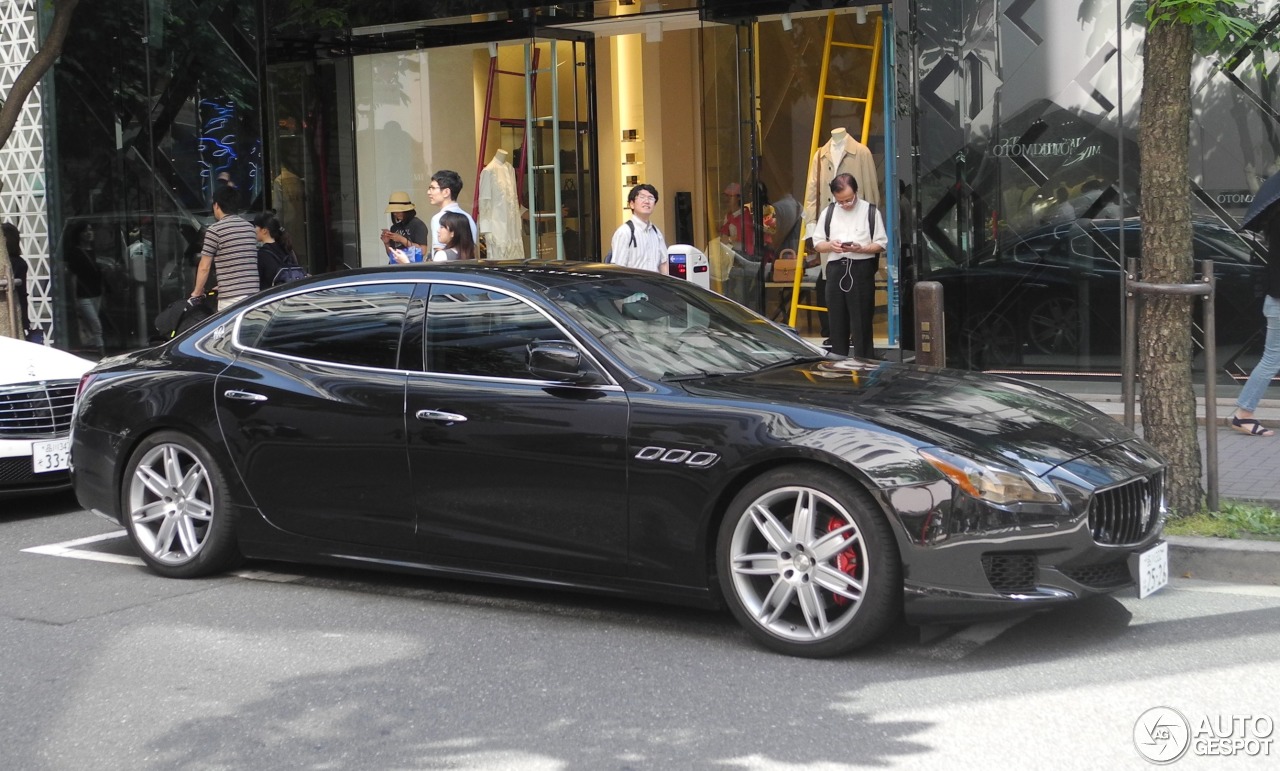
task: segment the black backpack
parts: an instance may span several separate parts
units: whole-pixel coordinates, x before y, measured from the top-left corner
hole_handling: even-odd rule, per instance
[[[272,286],[279,286],[294,281],[309,277],[310,274],[305,271],[300,265],[294,264],[280,268],[272,279]]]

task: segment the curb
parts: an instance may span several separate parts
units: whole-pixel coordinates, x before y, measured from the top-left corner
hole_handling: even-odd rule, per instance
[[[1211,538],[1186,536],[1164,536],[1168,543],[1171,575],[1186,578],[1270,585],[1280,585],[1280,541]]]

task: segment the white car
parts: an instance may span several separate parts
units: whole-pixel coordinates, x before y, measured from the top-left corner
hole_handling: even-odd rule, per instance
[[[0,496],[64,489],[70,486],[68,467],[70,425],[75,395],[81,376],[94,366],[93,362],[57,349],[0,335]]]

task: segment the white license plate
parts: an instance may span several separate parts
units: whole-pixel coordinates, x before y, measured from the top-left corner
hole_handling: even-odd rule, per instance
[[[1167,585],[1169,576],[1168,565],[1168,549],[1167,542],[1161,542],[1138,555],[1138,598],[1144,598]]]
[[[34,473],[43,473],[69,469],[70,438],[55,440],[32,442],[32,461]]]

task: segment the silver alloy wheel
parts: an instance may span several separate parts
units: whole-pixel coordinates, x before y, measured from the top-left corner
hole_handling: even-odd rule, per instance
[[[214,512],[213,491],[208,471],[198,458],[180,444],[165,443],[149,449],[138,462],[131,479],[127,498],[130,527],[140,547],[158,562],[169,565],[184,565],[194,559],[204,547],[209,535]]]
[[[771,489],[753,502],[739,519],[729,542],[730,570],[736,595],[756,624],[776,637],[795,642],[814,642],[829,639],[848,627],[858,613],[867,589],[865,578],[871,570],[864,536],[848,511],[834,498],[811,487],[789,486]]]

